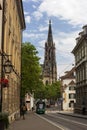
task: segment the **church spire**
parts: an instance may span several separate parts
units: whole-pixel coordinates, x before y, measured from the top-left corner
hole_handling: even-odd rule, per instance
[[[48,84],[53,84],[51,83],[56,82],[57,78],[57,67],[56,63],[55,50],[55,44],[53,42],[52,31],[51,24],[51,20],[49,20],[49,22],[48,35],[47,42],[45,42],[45,53],[44,57],[43,72],[43,83]]]
[[[48,35],[48,39],[47,40],[48,44],[49,44],[53,43],[53,39],[52,32],[51,24],[51,20],[49,20],[49,26]]]

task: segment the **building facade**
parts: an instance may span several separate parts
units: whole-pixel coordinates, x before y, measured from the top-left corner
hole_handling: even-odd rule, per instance
[[[25,103],[28,111],[31,110],[33,110],[31,109],[35,107],[34,104],[34,93],[30,94],[32,93],[26,93],[25,96]]]
[[[9,114],[9,119],[10,121],[15,119],[17,114],[21,113],[20,112],[20,96],[21,78],[21,50],[22,36],[22,32],[25,28],[25,23],[23,11],[23,7],[22,0],[18,1],[19,0],[0,0],[0,7],[1,5],[0,13],[0,17],[2,17],[2,22],[0,21],[1,22],[2,30],[0,35],[2,35],[2,38],[0,44],[0,52],[2,57],[1,60],[0,68],[1,72],[0,71],[1,76],[0,78],[4,78],[8,79],[9,83],[9,86],[4,88],[3,87],[2,94],[2,112],[8,112]],[[3,65],[8,59],[11,63],[13,67],[12,70],[13,71],[9,74],[4,73],[2,70],[3,69]],[[2,60],[3,58],[3,62],[2,64]],[[3,72],[3,74],[1,73]]]
[[[51,84],[56,81],[57,81],[57,68],[56,61],[55,48],[55,44],[53,42],[52,30],[51,25],[51,21],[49,21],[49,26],[48,35],[47,42],[45,44],[45,54],[44,58],[43,71],[43,83],[46,84]]]
[[[63,98],[62,103],[62,109],[66,111],[73,111],[74,109],[74,108],[76,101],[76,93],[75,89],[76,87],[75,72],[75,67],[73,68],[69,71],[63,76],[61,78],[61,83],[62,87],[61,85],[62,89],[61,88],[62,92],[62,100]]]
[[[79,33],[79,35],[76,39],[76,45],[73,50],[72,53],[73,53],[75,57],[76,73],[76,101],[75,112],[78,113],[83,113],[83,110],[85,110],[85,114],[87,114],[87,25],[83,27],[83,31]]]

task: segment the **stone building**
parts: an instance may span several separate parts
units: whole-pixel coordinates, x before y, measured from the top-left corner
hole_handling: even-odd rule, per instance
[[[61,81],[61,88],[62,92],[61,90],[62,96],[62,109],[66,111],[66,110],[69,111],[67,110],[72,111],[74,110],[74,108],[76,102],[76,98],[75,100],[76,96],[76,91],[75,90],[76,86],[75,71],[75,67],[74,67],[69,71],[66,72],[68,73],[64,73],[66,74],[60,77]],[[59,102],[61,101],[60,99]]]
[[[85,110],[86,115],[87,113],[87,24],[85,27],[84,25],[82,32],[80,32],[78,37],[76,39],[76,45],[73,50],[72,53],[74,54],[75,58],[76,74],[76,101],[75,112],[78,113],[83,113],[83,110]]]
[[[0,0],[0,18],[1,16],[0,23],[0,27],[2,27],[2,30],[0,30],[0,35],[2,35],[2,39],[0,39],[0,57],[2,57],[0,63],[1,63],[0,66],[1,73],[0,71],[1,76],[0,78],[4,78],[8,79],[9,85],[8,87],[2,88],[2,94],[1,92],[2,98],[2,102],[0,102],[0,104],[2,107],[1,111],[3,112],[7,112],[9,113],[9,117],[10,121],[18,117],[16,117],[20,112],[20,95],[21,77],[21,50],[22,36],[22,32],[25,28],[25,22],[24,18],[23,7],[22,0]],[[11,73],[8,74],[3,71],[2,72],[3,66],[3,65],[8,59],[12,65],[12,69]]]
[[[45,44],[45,54],[44,58],[43,71],[43,83],[46,84],[51,84],[57,80],[57,67],[56,62],[55,47],[55,43],[53,41],[52,31],[51,26],[51,21],[49,21],[49,26],[48,35],[47,42]]]

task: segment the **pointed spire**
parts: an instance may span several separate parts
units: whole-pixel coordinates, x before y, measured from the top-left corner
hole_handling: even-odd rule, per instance
[[[49,20],[49,28],[48,35],[51,34],[52,34],[51,24],[51,20]]]
[[[47,40],[48,44],[54,43],[53,42],[52,32],[51,25],[51,20],[49,20],[49,26],[48,35],[48,39]]]

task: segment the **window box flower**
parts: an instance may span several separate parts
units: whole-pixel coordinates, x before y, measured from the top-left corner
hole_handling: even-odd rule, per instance
[[[6,79],[2,78],[0,81],[0,85],[1,83],[3,87],[8,87],[8,79]]]

